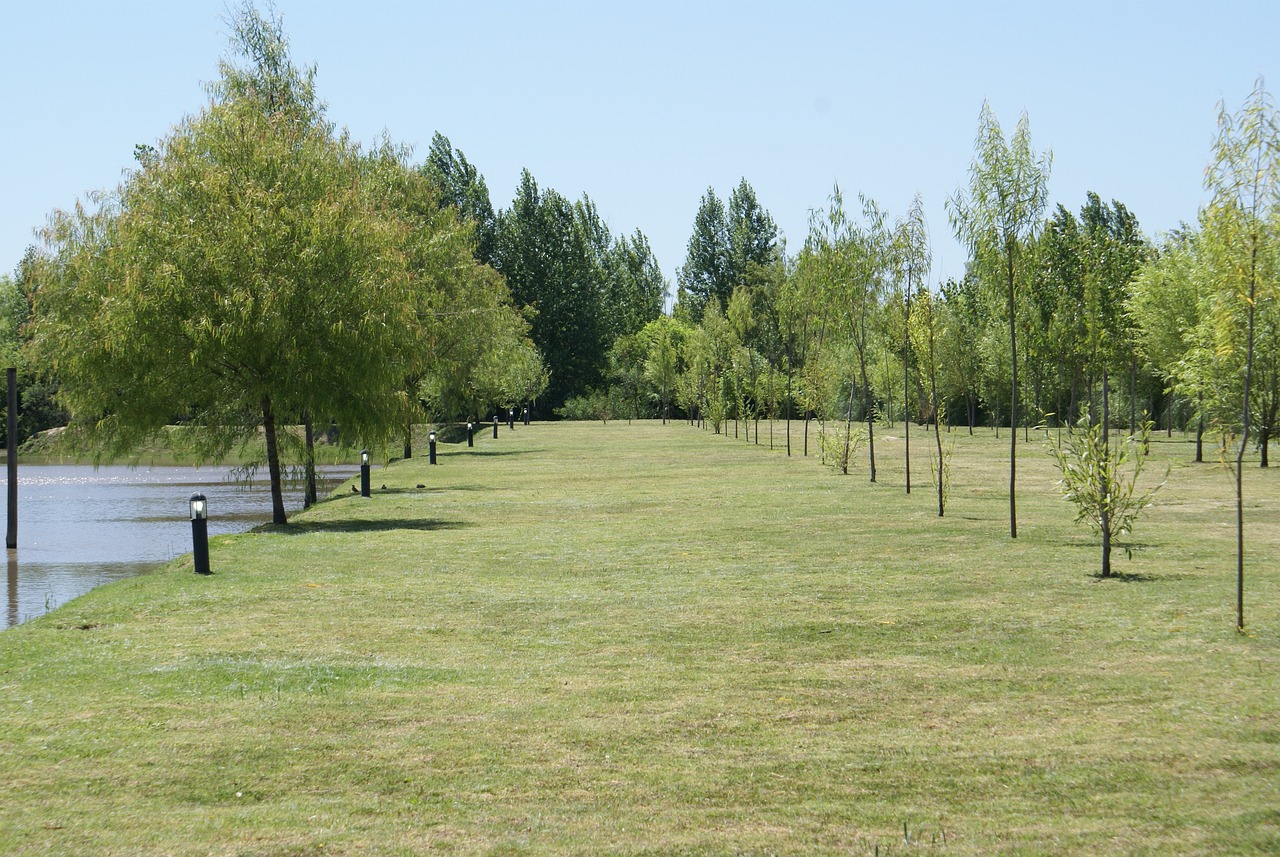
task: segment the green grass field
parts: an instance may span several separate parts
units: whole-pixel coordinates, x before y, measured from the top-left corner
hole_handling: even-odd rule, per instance
[[[295,855],[330,854],[1268,854],[1280,853],[1280,473],[1248,469],[1247,636],[1235,633],[1235,536],[1231,479],[1214,464],[1192,465],[1190,443],[1158,437],[1154,455],[1172,463],[1168,484],[1139,526],[1134,559],[1115,558],[1120,580],[1098,579],[1098,547],[1054,490],[1055,472],[1039,438],[1020,445],[1019,539],[1008,539],[1007,440],[958,432],[949,514],[937,518],[923,429],[913,429],[914,493],[903,494],[901,424],[878,437],[880,484],[868,484],[865,465],[842,477],[808,459],[672,423],[541,424],[442,448],[439,467],[417,459],[374,470],[372,499],[342,491],[286,527],[214,540],[211,578],[192,575],[189,556],[159,573],[105,587],[0,636],[0,853]]]

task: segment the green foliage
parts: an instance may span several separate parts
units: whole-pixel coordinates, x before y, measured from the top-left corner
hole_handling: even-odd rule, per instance
[[[556,414],[565,420],[587,421],[598,420],[605,424],[619,415],[627,413],[628,404],[622,397],[618,388],[606,388],[589,390],[583,395],[571,397],[561,406],[555,409]]]
[[[428,376],[442,389],[471,358],[450,335],[482,340],[499,327],[524,335],[501,283],[472,262],[472,228],[460,223],[424,174],[408,168],[406,153],[387,142],[368,156],[332,128],[314,91],[314,69],[294,67],[280,23],[246,5],[232,18],[233,46],[243,65],[224,59],[207,108],[180,123],[157,147],[139,147],[137,165],[115,192],[51,217],[35,280],[31,356],[70,413],[69,442],[111,457],[162,436],[175,419],[199,431],[201,458],[217,460],[246,438],[264,432],[276,522],[284,522],[277,425],[313,418],[339,423],[345,436],[376,445],[411,423]]]
[[[983,102],[967,190],[960,190],[946,202],[949,218],[958,238],[969,247],[982,281],[1005,295],[1010,373],[1010,426],[1018,425],[1018,350],[1016,333],[1019,301],[1016,289],[1019,271],[1024,267],[1024,250],[1034,235],[1046,201],[1052,154],[1037,155],[1031,145],[1028,117],[1024,112],[1011,138],[1006,141],[990,105]],[[1016,539],[1016,438],[1011,437],[1009,482],[1010,510],[1010,536]]]
[[[21,344],[20,329],[27,319],[29,309],[26,298],[16,280],[6,275],[0,275],[0,368],[17,367],[21,365]]]
[[[552,189],[540,190],[531,173],[525,169],[511,208],[500,213],[495,266],[506,278],[516,303],[532,309],[530,336],[547,363],[550,377],[546,395],[552,409],[575,393],[597,385],[602,380],[609,341],[603,311],[601,260],[609,248],[607,231],[589,201],[576,207]]]
[[[667,291],[667,282],[645,235],[637,228],[631,236],[623,236],[614,241],[607,252],[605,260],[604,311],[610,330],[609,335],[611,339],[638,332],[648,324],[660,318]]]
[[[823,426],[819,436],[823,463],[837,470],[843,475],[847,475],[861,446],[867,442],[867,433],[858,425],[846,421],[828,423]]]
[[[939,517],[943,516],[951,494],[952,482],[952,465],[956,442],[953,436],[945,444],[939,442],[935,447],[930,447],[930,469],[931,479],[938,496]]]
[[[1138,489],[1138,481],[1148,457],[1145,452],[1150,442],[1151,422],[1144,422],[1138,435],[1131,435],[1112,445],[1105,425],[1086,416],[1081,418],[1074,432],[1069,432],[1056,443],[1050,442],[1049,449],[1061,474],[1059,485],[1065,498],[1076,507],[1076,523],[1085,523],[1102,537],[1102,577],[1111,576],[1110,552],[1113,546],[1120,545],[1131,555],[1131,547],[1119,540],[1130,534],[1140,513],[1149,506],[1165,480],[1141,493]]]
[[[1212,300],[1205,318],[1211,327],[1216,352],[1230,354],[1241,368],[1238,404],[1241,435],[1234,464],[1237,531],[1237,630],[1244,629],[1244,536],[1243,461],[1255,417],[1263,416],[1265,439],[1280,409],[1280,347],[1280,323],[1274,316],[1280,309],[1280,113],[1260,77],[1248,101],[1233,114],[1220,104],[1217,137],[1204,183],[1214,198],[1201,217],[1207,261],[1212,274]],[[1260,387],[1272,399],[1261,414],[1255,414],[1253,398]]]
[[[1176,378],[1176,367],[1185,354],[1188,346],[1186,334],[1198,325],[1200,308],[1200,286],[1206,279],[1204,273],[1198,270],[1194,234],[1184,232],[1170,237],[1147,264],[1137,273],[1125,310],[1135,321],[1135,336],[1137,347],[1148,364],[1168,379]]]
[[[644,378],[652,390],[651,395],[658,402],[664,421],[669,417],[669,407],[674,398],[678,381],[678,350],[677,343],[673,335],[673,321],[659,325],[645,357],[644,368]]]
[[[711,187],[702,197],[688,244],[686,262],[678,271],[678,305],[691,322],[697,323],[712,302],[724,311],[735,288],[749,284],[759,276],[752,269],[766,268],[776,262],[780,251],[776,225],[767,211],[762,208],[751,185],[743,178],[731,194],[727,210]]]
[[[701,199],[695,218],[693,230],[688,243],[686,260],[677,273],[678,303],[689,315],[689,320],[695,323],[700,320],[708,305],[714,302],[722,308],[734,286],[728,256],[729,230],[724,206],[711,187]]]
[[[484,264],[494,264],[497,222],[486,183],[476,167],[469,162],[462,151],[454,149],[448,138],[437,132],[433,137],[429,152],[422,169],[436,188],[443,203],[455,207],[463,219],[473,224],[476,238],[474,254],[477,261]]]

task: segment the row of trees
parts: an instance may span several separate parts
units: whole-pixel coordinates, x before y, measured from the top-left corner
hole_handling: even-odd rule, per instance
[[[930,280],[929,238],[918,198],[897,218],[863,196],[850,206],[838,187],[812,216],[804,246],[792,256],[745,178],[724,202],[708,188],[695,218],[672,317],[661,315],[667,287],[643,232],[615,237],[588,196],[573,203],[524,173],[510,208],[495,212],[480,171],[438,134],[421,166],[388,140],[367,152],[336,130],[314,92],[314,70],[293,66],[280,25],[245,6],[232,22],[243,66],[224,61],[207,109],[181,123],[158,147],[138,147],[138,166],[113,193],[51,217],[44,248],[1,285],[0,339],[27,338],[24,364],[37,369],[71,419],[71,430],[111,453],[134,445],[175,419],[199,431],[210,456],[261,427],[275,484],[280,423],[332,422],[370,442],[409,431],[417,419],[470,416],[541,397],[543,413],[683,416],[746,435],[761,416],[789,418],[814,419],[844,422],[835,458],[846,471],[864,446],[869,477],[876,481],[876,425],[904,419],[911,491],[910,422],[934,426],[933,469],[942,472],[941,425],[982,420],[1010,428],[1010,533],[1016,537],[1016,430],[1049,421],[1072,425],[1082,416],[1136,432],[1141,412],[1241,437],[1239,457],[1251,439],[1266,453],[1280,406],[1275,287],[1275,112],[1262,86],[1243,111],[1223,116],[1209,183],[1216,196],[1197,221],[1153,246],[1125,205],[1089,193],[1077,213],[1061,205],[1045,217],[1051,155],[1034,150],[1025,114],[1007,140],[989,106],[982,110],[969,182],[947,201],[951,225],[972,252],[966,277],[936,286]]]
[[[645,347],[616,348],[610,358],[616,395],[595,397],[612,412],[667,406],[672,396],[685,413],[720,431],[723,423],[781,414],[844,420],[836,461],[847,470],[851,450],[865,446],[869,476],[876,481],[875,426],[900,417],[934,425],[933,472],[946,472],[938,424],[986,418],[1010,429],[1010,535],[1016,538],[1017,430],[1048,423],[1103,428],[1072,448],[1115,460],[1094,490],[1104,543],[1133,521],[1118,505],[1114,466],[1132,451],[1110,447],[1108,432],[1127,423],[1130,437],[1141,437],[1150,414],[1195,429],[1199,462],[1206,432],[1218,438],[1236,479],[1240,626],[1243,621],[1243,462],[1247,450],[1256,445],[1266,468],[1280,403],[1280,118],[1262,82],[1240,111],[1219,110],[1219,135],[1205,182],[1213,197],[1196,221],[1152,244],[1127,206],[1089,192],[1077,215],[1061,204],[1045,217],[1051,155],[1034,150],[1025,114],[1009,138],[984,104],[968,184],[947,201],[951,225],[972,253],[966,278],[930,287],[928,240],[918,200],[896,221],[866,197],[851,213],[839,188],[812,218],[804,249],[790,258],[776,241],[755,257],[746,254],[749,217],[724,217],[710,192],[696,221],[675,318],[644,332]],[[911,487],[909,432],[905,488]],[[944,484],[935,477],[942,514]],[[652,371],[673,363],[674,374]],[[731,270],[729,285],[716,277]]]

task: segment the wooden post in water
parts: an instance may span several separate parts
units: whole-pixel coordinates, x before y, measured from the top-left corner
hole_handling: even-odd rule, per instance
[[[16,368],[8,368],[6,373],[8,394],[7,441],[7,517],[6,548],[11,550],[17,548],[17,393]]]

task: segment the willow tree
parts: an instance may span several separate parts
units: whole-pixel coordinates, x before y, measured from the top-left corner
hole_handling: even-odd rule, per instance
[[[314,68],[300,69],[291,62],[281,24],[246,6],[231,19],[234,55],[246,64],[223,61],[207,107],[178,124],[156,147],[139,147],[139,166],[95,208],[82,205],[53,215],[46,231],[43,269],[34,298],[34,346],[61,385],[60,399],[72,416],[69,434],[100,454],[121,454],[162,435],[175,419],[195,429],[202,460],[218,460],[237,443],[263,434],[276,524],[286,520],[281,487],[280,427],[311,413],[335,419],[349,436],[385,440],[403,418],[403,374],[418,342],[410,283],[401,253],[400,222],[385,216],[365,183],[359,151],[328,122],[314,89]]]
[[[1205,187],[1214,195],[1203,217],[1203,247],[1207,253],[1215,299],[1210,312],[1218,351],[1239,355],[1241,390],[1239,404],[1241,437],[1234,461],[1237,537],[1237,628],[1244,629],[1244,515],[1242,469],[1253,420],[1251,405],[1257,360],[1256,345],[1260,317],[1280,300],[1280,126],[1280,114],[1260,77],[1251,96],[1237,112],[1231,113],[1220,103],[1213,159],[1205,173]]]
[[[904,426],[905,490],[908,495],[911,490],[910,445],[910,389],[912,302],[913,295],[928,274],[931,264],[931,255],[927,224],[924,216],[921,197],[916,194],[907,214],[896,222],[892,235],[893,256],[896,278],[900,281],[902,306],[902,338]]]
[[[875,397],[868,367],[875,344],[876,318],[885,286],[885,275],[890,266],[890,238],[884,223],[884,215],[871,198],[859,197],[863,207],[863,223],[857,224],[845,212],[842,193],[837,185],[830,198],[828,209],[812,212],[806,251],[816,259],[816,275],[823,293],[824,303],[834,325],[846,332],[856,358],[858,377],[850,380],[847,407],[844,457],[848,459],[856,392],[861,390],[867,430],[870,481],[875,482],[877,476],[874,445]]]
[[[1185,370],[1195,364],[1187,359],[1194,341],[1194,332],[1199,327],[1202,305],[1202,287],[1206,279],[1196,246],[1200,239],[1194,232],[1181,232],[1170,236],[1138,273],[1126,302],[1125,312],[1134,320],[1136,348],[1151,370],[1163,378],[1171,391],[1189,394],[1199,405],[1195,460],[1203,461],[1204,400],[1203,379],[1194,374],[1185,374]]]
[[[970,166],[968,190],[960,189],[947,202],[948,216],[958,238],[966,244],[984,280],[1002,283],[1007,313],[1010,370],[1010,536],[1016,538],[1016,466],[1018,399],[1017,301],[1016,286],[1024,265],[1024,250],[1035,232],[1046,203],[1048,179],[1053,159],[1049,150],[1039,155],[1032,149],[1028,117],[1024,111],[1010,139],[1006,141],[999,124],[988,103],[984,102],[980,115],[974,158]]]

